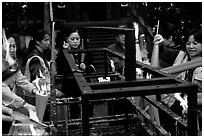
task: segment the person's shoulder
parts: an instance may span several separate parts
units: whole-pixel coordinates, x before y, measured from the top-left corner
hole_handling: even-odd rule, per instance
[[[108,48],[108,49],[112,50],[117,48],[116,43],[112,44],[106,48]]]

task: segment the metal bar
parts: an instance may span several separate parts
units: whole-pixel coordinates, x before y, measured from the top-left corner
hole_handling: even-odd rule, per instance
[[[89,136],[90,132],[89,119],[89,100],[87,98],[83,97],[82,98],[82,123],[83,135],[85,136]]]
[[[107,50],[103,48],[92,48],[90,49],[82,49],[72,50],[68,50],[68,53],[71,53],[69,54],[74,53],[83,53],[96,52],[103,52]]]
[[[52,132],[51,130],[51,135],[56,135],[57,133],[57,129],[53,128],[56,127],[57,123],[57,116],[56,99],[55,82],[55,72],[54,74],[55,66],[55,51],[54,53],[55,49],[55,31],[54,33],[55,26],[55,22],[53,22],[53,11],[52,2],[49,3],[50,9],[50,17],[52,25],[51,24],[52,28],[52,33],[51,37],[52,35],[52,40],[51,45],[52,43],[51,52],[51,73],[50,78],[51,83],[50,87],[51,85],[50,100],[51,98],[50,107],[50,116],[51,124],[53,127]]]
[[[169,133],[160,126],[159,127],[155,121],[150,121],[150,117],[149,116],[142,108],[138,106],[138,107],[135,108],[139,111],[140,115],[141,113],[145,120],[146,120],[153,125],[153,127],[157,129],[161,134],[165,136],[169,136]],[[147,132],[149,132],[150,135],[155,135],[149,128]]]
[[[173,112],[168,108],[165,106],[160,102],[159,102],[156,100],[151,99],[145,96],[142,96],[142,97],[156,107],[161,109],[163,111],[168,114],[175,120],[186,128],[187,128],[187,122],[179,116]]]
[[[88,93],[83,93],[83,96],[85,96],[90,99],[111,98],[114,97],[127,97],[136,96],[147,95],[162,94],[166,93],[166,94],[170,93],[174,93],[179,91],[180,92],[185,92],[190,90],[188,89],[193,89],[191,88],[195,86],[194,85],[190,83],[185,85],[181,84],[168,84],[164,85],[148,86],[131,87],[123,88],[112,88],[108,89],[92,90],[92,92]]]
[[[73,26],[79,28],[90,26],[97,26],[95,25],[100,26],[108,26],[106,25],[111,26],[115,26],[121,24],[126,24],[127,22],[127,20],[117,21],[102,21],[86,22],[64,22],[64,19],[60,24],[60,20],[55,20],[59,22],[58,25],[59,23],[59,28],[65,29],[69,28]]]
[[[198,118],[197,113],[197,98],[198,86],[195,85],[192,90],[187,92],[188,98],[188,135],[191,136],[197,136],[198,134],[198,127],[197,116]]]
[[[173,78],[162,77],[160,78],[145,79],[141,79],[130,81],[114,81],[106,82],[100,83],[102,82],[97,82],[89,83],[89,87],[90,86],[92,90],[102,89],[117,88],[131,87],[146,86],[157,85],[174,84],[180,83],[181,85],[181,82],[179,82],[173,79]]]
[[[65,52],[65,56],[72,72],[75,80],[77,82],[79,90],[80,90],[82,98],[82,119],[83,135],[89,135],[89,112],[89,100],[103,99],[106,98],[125,97],[136,96],[147,95],[162,94],[166,93],[166,94],[170,93],[181,92],[193,93],[194,91],[194,94],[188,94],[192,97],[193,95],[194,97],[197,90],[195,89],[195,85],[190,82],[176,80],[172,82],[172,75],[166,74],[158,69],[154,69],[149,66],[143,64],[138,62],[133,62],[136,64],[131,66],[131,62],[127,61],[127,56],[126,58],[127,66],[130,66],[132,72],[130,73],[126,73],[127,77],[126,82],[130,82],[134,80],[135,80],[135,67],[138,66],[142,68],[140,69],[147,71],[149,74],[149,72],[157,77],[164,77],[171,78],[171,79],[167,79],[166,84],[162,84],[162,83],[158,85],[157,84],[149,86],[144,83],[148,81],[142,80],[140,81],[141,85],[142,86],[136,86],[117,88],[118,87],[114,88],[110,85],[109,86],[111,87],[105,89],[101,89],[95,90],[91,89],[90,85],[87,83],[82,73],[77,72],[78,69],[75,64],[72,58],[70,58],[70,54]],[[190,113],[190,114],[188,125],[193,125],[188,128],[189,135],[196,135],[196,131],[197,127],[195,121],[194,122],[190,121],[190,119],[196,118],[196,113]],[[192,99],[189,99],[189,104],[195,105],[196,102],[194,98],[190,98]],[[190,106],[189,111],[190,112],[194,111],[192,106]],[[130,55],[135,53],[135,50],[134,52],[130,50],[131,48],[129,49]],[[129,57],[131,61],[135,60],[135,58],[131,59],[132,58],[131,56]],[[121,31],[133,31],[132,30],[127,30],[118,30]],[[152,84],[156,82],[155,79],[154,81],[150,81]],[[130,69],[126,68],[125,72],[130,71],[128,70]],[[132,42],[128,44],[132,45]],[[142,85],[142,81],[143,83],[145,86]],[[101,29],[99,28],[94,28],[97,29]],[[133,68],[134,66],[134,70],[133,72]],[[170,84],[168,81],[170,80]],[[105,84],[104,87],[106,87]],[[120,87],[120,85],[117,86]],[[162,78],[157,78],[160,79]]]
[[[107,60],[108,60],[107,56],[107,52],[105,51],[104,51],[104,63],[105,67],[104,65],[105,71],[105,76],[109,75],[108,74],[108,69]]]
[[[136,55],[135,42],[135,36],[134,29],[130,30],[129,30],[125,32],[125,75],[124,75],[126,80],[128,81],[132,80],[136,80],[136,73],[135,68],[136,68],[134,63],[136,63],[136,57],[135,59]]]

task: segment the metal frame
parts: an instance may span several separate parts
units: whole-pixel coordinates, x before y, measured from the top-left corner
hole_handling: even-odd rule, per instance
[[[197,135],[197,121],[193,121],[197,119],[196,105],[197,107],[197,97],[198,87],[194,84],[190,82],[177,80],[172,75],[166,74],[162,72],[158,69],[152,68],[151,66],[135,61],[135,51],[134,40],[134,34],[133,29],[121,29],[106,27],[89,27],[88,29],[105,29],[113,31],[122,31],[127,36],[125,42],[126,40],[126,44],[125,55],[126,55],[125,62],[125,75],[126,81],[117,81],[102,83],[88,83],[82,73],[77,72],[78,69],[75,63],[70,54],[66,51],[64,51],[65,56],[69,65],[71,69],[75,80],[81,93],[82,109],[82,123],[83,135],[90,135],[89,120],[89,101],[92,100],[108,98],[126,97],[137,96],[145,96],[150,95],[165,94],[178,92],[186,92],[188,96],[188,135]],[[143,70],[154,75],[156,77],[152,79],[136,80],[135,67],[139,67]],[[106,52],[110,52],[104,48]]]

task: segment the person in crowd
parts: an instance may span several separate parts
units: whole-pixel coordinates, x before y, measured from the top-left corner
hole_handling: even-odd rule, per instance
[[[32,82],[37,78],[35,77],[41,78],[45,78],[47,85],[46,89],[48,92],[49,94],[50,90],[50,72],[49,74],[50,67],[48,59],[48,57],[44,55],[50,55],[51,57],[50,42],[50,35],[48,32],[41,30],[39,30],[34,36],[33,40],[31,40],[28,50],[28,59],[26,63],[25,71],[25,75],[30,82]],[[35,105],[35,95],[29,94],[25,94],[25,99],[31,103],[31,104]],[[63,93],[56,89],[56,96],[59,97],[63,96]]]
[[[57,73],[59,74],[63,74],[61,66],[61,65],[65,63],[61,60],[64,59],[62,55],[63,55],[63,50],[72,50],[83,49],[82,40],[80,36],[81,35],[79,30],[73,27],[69,29],[68,29],[66,33],[65,41],[63,43],[63,47],[61,51],[59,52],[58,57],[56,61],[57,61]],[[73,53],[72,56],[76,64],[80,70],[86,73],[91,73],[96,72],[95,68],[92,63],[91,56],[88,54],[81,53],[83,54],[75,53]]]
[[[22,74],[21,70],[19,69],[17,72],[12,78],[8,79],[7,85],[13,87],[13,91],[18,95],[22,97],[23,96],[22,94],[22,90],[23,90],[28,93],[37,94],[35,93],[39,92],[33,84],[28,81],[26,77]],[[12,34],[8,34],[7,36],[9,44],[9,52],[11,56],[11,57],[15,62],[15,63],[12,67],[11,69],[15,70],[15,68],[18,68],[17,58],[16,53],[17,49],[16,40],[15,36]],[[16,84],[13,86],[11,85]]]
[[[125,34],[118,34],[116,31],[115,35],[116,41],[117,42],[107,47],[107,49],[108,49],[116,53],[117,53],[123,57],[125,57]],[[119,58],[111,55],[108,55],[109,60],[111,68],[111,69],[114,73],[115,71],[121,74],[121,75],[123,74],[123,70],[124,66],[125,65],[124,60],[123,58]],[[118,28],[127,28],[127,25],[119,25]]]
[[[8,49],[6,48],[2,48],[2,58],[2,104],[3,118],[2,123],[4,127],[3,128],[3,134],[8,134],[10,126],[11,126],[13,120],[12,117],[12,111],[15,110],[20,112],[28,116],[34,116],[38,117],[36,115],[36,108],[26,102],[21,97],[17,96],[13,88],[17,85],[24,89],[27,92],[37,92],[32,84],[29,83],[16,66],[14,61],[12,57],[15,55],[15,51],[14,53],[10,52],[12,51],[13,47],[13,43],[15,45],[12,41],[14,40],[13,37],[9,37],[8,42],[5,36],[4,34],[3,37],[3,47],[8,47]],[[12,55],[10,59],[8,60],[7,60],[5,55],[10,55],[10,53],[12,53],[11,55]],[[10,123],[7,122],[10,121]]]
[[[82,41],[81,36],[79,30],[74,27],[72,27],[65,31],[64,33],[62,37],[63,37],[61,41],[63,41],[63,43],[59,43],[64,47],[62,48],[61,48],[57,56],[56,62],[57,66],[57,74],[59,75],[63,75],[62,87],[62,91],[64,92],[66,97],[70,97],[77,98],[81,96],[80,93],[77,88],[77,84],[71,79],[67,78],[71,73],[71,71],[64,54],[63,51],[66,50],[72,50],[83,49]],[[90,55],[82,53],[83,54],[78,53],[74,53],[70,55],[74,58],[73,59],[81,72],[82,73],[92,73],[96,72],[95,67],[90,63],[92,63]],[[80,108],[78,104],[73,104],[70,106],[71,114],[71,118],[79,118],[80,116]]]
[[[172,66],[180,50],[180,47],[177,45],[176,44],[174,40],[175,36],[175,34],[176,26],[169,22],[161,23],[161,24],[158,29],[159,29],[158,34],[155,35],[153,42],[155,44],[159,44],[159,67],[163,68],[167,67]]]
[[[178,56],[175,62],[175,66],[177,64],[185,63],[186,62],[195,60],[199,58],[202,58],[202,30],[200,29],[194,28],[187,34],[186,41],[186,50],[183,52],[182,50],[181,52]],[[180,74],[179,77],[186,80],[194,83],[198,85],[198,94],[197,99],[198,107],[199,125],[199,129],[201,132],[202,128],[202,67],[198,67],[186,71]],[[188,107],[187,104],[187,95],[181,93],[177,93],[173,96],[175,96],[176,100],[178,100],[183,109],[182,111],[185,113],[186,112]]]
[[[174,65],[180,64],[193,60],[197,59],[202,57],[202,31],[199,29],[193,29],[187,34],[186,39],[186,47],[185,51],[180,51],[175,60],[173,64]],[[161,97],[161,101],[171,109],[172,111],[180,116],[182,116],[186,114],[188,106],[187,105],[187,95],[184,93],[176,93],[174,94],[162,94]],[[190,81],[198,85],[199,87],[198,99],[199,115],[199,121],[202,122],[201,121],[202,115],[201,117],[202,112],[201,108],[202,102],[202,94],[200,93],[202,90],[202,86],[201,88],[202,82],[202,67],[197,67],[197,68],[185,71],[178,75],[177,77],[181,79]],[[165,121],[170,119],[171,118],[167,119],[169,117],[162,113],[159,114],[165,118],[164,121],[161,117],[161,120],[163,127],[170,131],[172,135],[176,135],[175,126],[176,125],[172,122],[165,123],[167,122]],[[198,123],[200,128],[202,123]],[[161,37],[160,41],[163,38]]]

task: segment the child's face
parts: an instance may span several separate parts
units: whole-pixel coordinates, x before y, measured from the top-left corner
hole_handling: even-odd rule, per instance
[[[70,47],[75,49],[79,47],[80,43],[80,37],[78,32],[74,32],[70,34],[70,35],[67,39],[67,41]]]

